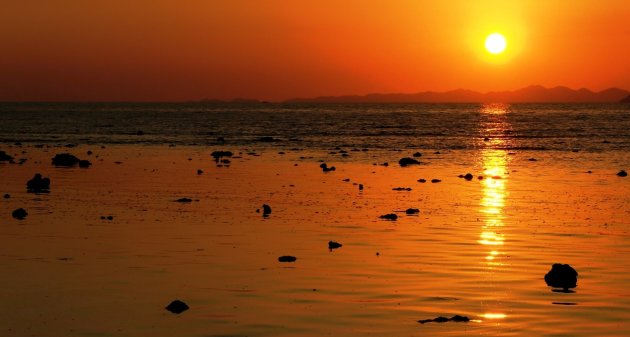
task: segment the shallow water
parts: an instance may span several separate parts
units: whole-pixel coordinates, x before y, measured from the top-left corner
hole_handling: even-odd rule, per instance
[[[350,158],[322,151],[287,151],[283,156],[268,147],[229,150],[244,152],[227,167],[217,167],[209,154],[212,148],[149,146],[80,146],[71,149],[5,145],[4,150],[18,158],[29,158],[23,165],[0,163],[0,192],[12,194],[10,199],[2,199],[0,302],[0,329],[2,336],[357,336],[626,336],[630,334],[630,292],[627,287],[630,276],[630,180],[614,175],[629,164],[626,151],[589,152],[500,150],[495,147],[484,149],[423,152],[423,165],[401,168],[395,161],[416,151],[384,151],[350,152]],[[542,278],[555,262],[569,263],[580,273],[575,293],[552,292]],[[69,151],[83,158],[90,148],[94,167],[65,169],[51,167],[49,160],[56,153]],[[25,194],[24,184],[36,171],[52,178],[52,193],[44,195]],[[458,314],[472,318],[470,323],[417,323],[418,320]],[[169,314],[163,307],[178,297],[192,308],[180,315]],[[30,213],[23,222],[11,218],[9,212],[22,206]],[[255,211],[265,202],[274,210],[267,219]],[[276,260],[281,255],[296,255],[297,262],[283,265]],[[319,159],[337,167],[335,172],[321,173]],[[378,219],[380,215],[393,212],[399,215],[397,222]],[[456,176],[470,172],[485,178],[466,181]],[[344,244],[332,253],[327,249],[329,239]],[[420,215],[408,216],[401,212],[410,207],[420,208]],[[173,202],[180,197],[199,199],[189,204]],[[418,183],[418,178],[441,179],[441,183]],[[392,191],[396,187],[412,187],[411,191]],[[114,215],[113,221],[99,219],[104,215]],[[372,165],[389,161],[391,166]],[[366,185],[360,192],[357,183]]]

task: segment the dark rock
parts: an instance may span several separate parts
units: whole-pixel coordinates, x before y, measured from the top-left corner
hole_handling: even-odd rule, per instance
[[[42,178],[41,174],[37,173],[32,179],[27,182],[27,192],[34,193],[48,193],[50,188],[50,179],[48,178]]]
[[[15,209],[12,213],[13,218],[20,220],[23,220],[28,214],[26,210],[22,208]]]
[[[438,183],[442,181],[439,179],[432,179],[431,182],[434,183]]]
[[[203,174],[203,170],[199,169],[197,171],[197,175],[199,175]]]
[[[278,141],[280,140],[273,137],[267,136],[264,137],[262,137],[258,138],[258,141],[263,142],[271,142]]]
[[[175,202],[185,203],[189,203],[193,201],[191,198],[183,197],[185,198],[180,198],[174,201],[177,201]]]
[[[463,176],[464,179],[468,181],[471,181],[473,179],[473,175],[471,173],[467,173],[467,174]]]
[[[392,188],[392,190],[397,191],[411,191],[412,189],[413,188],[397,187],[396,188]]]
[[[419,323],[423,324],[431,322],[442,323],[451,321],[456,322],[469,322],[470,320],[467,316],[456,315],[450,318],[440,316],[433,319],[418,320],[418,324]]]
[[[222,142],[226,141],[225,140],[225,138],[223,137],[217,137],[217,141]]]
[[[486,142],[490,140],[488,137],[484,137],[483,141],[485,141]]]
[[[3,198],[4,196],[4,199],[9,199],[11,197],[10,194],[4,194]]]
[[[223,164],[229,164],[232,162],[228,159],[222,159],[219,161]]]
[[[364,187],[364,185],[362,184],[357,185],[359,186],[359,190],[362,191],[363,191]]]
[[[215,160],[217,163],[223,157],[231,157],[233,156],[233,152],[229,151],[215,151],[211,153],[211,155]]]
[[[607,144],[611,143],[611,142],[607,140],[603,140],[602,143]]]
[[[75,156],[71,154],[67,153],[62,153],[60,154],[56,154],[52,159],[52,164],[59,167],[71,167],[79,163],[79,159]]]
[[[397,220],[398,216],[396,214],[392,213],[389,214],[381,215],[379,218],[383,219],[388,220],[394,221]]]
[[[426,179],[419,179],[418,182],[423,183],[427,182],[426,181]]]
[[[90,150],[88,150],[87,153],[87,155],[91,155],[94,153]]]
[[[420,157],[423,155],[419,152],[417,152],[413,154],[413,157]]]
[[[415,214],[419,214],[420,212],[420,210],[416,208],[409,208],[404,212],[409,215]]]
[[[399,161],[399,165],[402,167],[405,167],[411,165],[417,165],[421,163],[415,159],[407,157],[403,158],[402,157]]]
[[[138,136],[144,135],[144,132],[142,130],[138,130],[136,133],[136,135],[140,135]]]
[[[480,175],[480,176],[477,177],[478,180],[483,180],[484,178],[484,177]]]
[[[294,262],[298,259],[296,257],[292,256],[280,256],[279,258],[278,256],[278,261],[281,262],[285,262],[287,263]]]
[[[532,161],[533,162],[538,160],[535,158],[529,158],[528,161]]]
[[[266,204],[264,204],[262,205],[263,211],[263,216],[265,216],[265,217],[269,215],[270,213],[271,215],[272,210],[270,206]]]
[[[617,175],[617,176],[622,177],[626,177],[628,175],[626,171],[622,170],[618,172]]]
[[[6,161],[10,162],[13,161],[14,158],[6,153],[5,151],[0,151],[0,162]]]
[[[109,215],[111,216],[107,216],[106,219],[111,221],[112,219],[113,221],[113,216]]]
[[[86,160],[80,160],[79,163],[78,162],[80,168],[88,168],[93,164],[90,161]]]
[[[329,251],[330,250],[336,249],[342,247],[342,244],[334,241],[329,241],[328,244]]]
[[[557,263],[552,265],[552,269],[546,274],[544,278],[547,285],[554,288],[563,288],[566,292],[569,288],[573,288],[577,287],[577,279],[578,273],[570,265],[566,264],[561,264]]]
[[[189,309],[189,306],[185,303],[179,300],[173,300],[169,305],[164,308],[172,313],[179,314]]]

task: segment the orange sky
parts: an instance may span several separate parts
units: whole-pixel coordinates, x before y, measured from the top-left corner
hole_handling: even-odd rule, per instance
[[[409,93],[428,90],[442,91],[463,88],[481,91],[515,89],[534,84],[599,90],[615,86],[630,90],[630,2],[626,0],[474,1],[234,0],[141,1],[66,0],[30,1],[9,0],[3,2],[0,18],[0,100],[36,100],[157,101],[247,97],[269,100],[327,95],[403,92]],[[503,33],[509,42],[507,52],[492,57],[482,49],[485,36],[495,31]]]

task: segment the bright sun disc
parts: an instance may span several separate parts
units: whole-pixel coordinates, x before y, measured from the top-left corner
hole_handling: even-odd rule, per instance
[[[507,45],[507,43],[503,35],[502,35],[498,33],[493,33],[488,36],[485,41],[485,47],[488,52],[492,54],[497,54],[502,53],[505,49]]]

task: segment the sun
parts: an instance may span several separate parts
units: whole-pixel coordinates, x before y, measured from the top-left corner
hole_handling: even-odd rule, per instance
[[[488,35],[485,41],[485,47],[488,52],[492,54],[499,54],[505,51],[507,44],[505,37],[499,33],[493,33]]]

